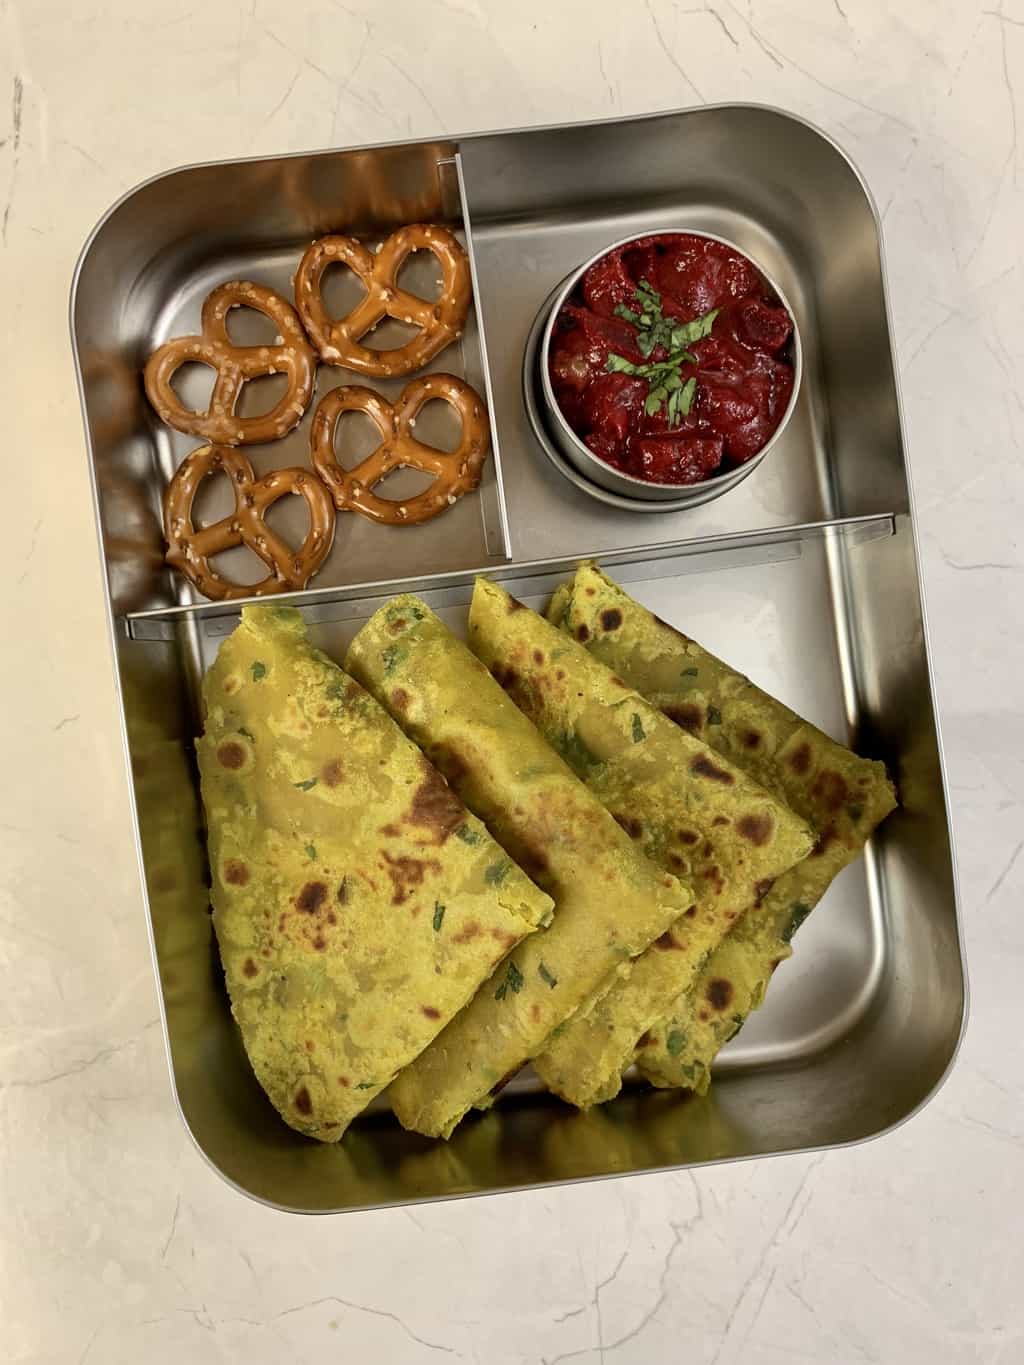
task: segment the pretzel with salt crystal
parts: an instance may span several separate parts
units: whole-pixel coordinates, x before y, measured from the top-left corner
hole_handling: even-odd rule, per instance
[[[257,481],[250,461],[240,451],[223,446],[205,445],[189,453],[164,492],[164,530],[169,547],[165,559],[210,599],[227,600],[303,589],[321,566],[331,549],[335,527],[335,512],[331,496],[314,474],[300,468],[277,469]],[[266,524],[266,513],[275,502],[290,494],[301,495],[307,506],[310,524],[303,544],[296,552]],[[193,523],[193,507],[202,482],[221,471],[230,479],[235,502],[233,512],[210,526],[198,528]],[[209,565],[212,556],[244,543],[271,569],[267,577],[254,585],[238,585],[223,578]]]
[[[338,511],[352,510],[372,520],[388,524],[409,525],[424,522],[438,515],[465,493],[478,487],[490,433],[484,407],[474,390],[462,380],[448,374],[430,374],[409,382],[394,406],[372,389],[356,385],[339,387],[327,393],[316,408],[311,434],[311,457],[314,468],[331,493]],[[339,464],[334,450],[337,425],[345,412],[363,412],[375,423],[382,442],[368,457],[348,471]],[[461,437],[455,450],[448,452],[422,443],[411,434],[420,410],[433,399],[445,400],[461,419]],[[405,466],[434,475],[434,482],[418,495],[402,500],[379,497],[372,489],[391,473]]]
[[[465,250],[451,232],[440,226],[420,223],[405,226],[392,233],[375,253],[351,236],[330,235],[313,242],[304,253],[295,277],[296,307],[322,361],[377,378],[404,376],[424,366],[463,332],[471,297],[470,270]],[[348,266],[365,286],[366,295],[343,319],[331,319],[323,300],[321,286],[325,270],[338,263]],[[408,256],[416,250],[430,250],[442,269],[442,290],[435,303],[398,286],[398,273]],[[401,347],[379,350],[359,344],[385,317],[420,327],[419,332]]]
[[[161,419],[173,428],[228,447],[278,439],[294,428],[301,419],[312,397],[315,377],[315,355],[292,306],[273,290],[252,282],[232,281],[215,288],[203,303],[201,334],[168,340],[151,355],[145,367],[144,379],[147,397]],[[191,362],[203,363],[218,372],[208,410],[195,412],[184,405],[171,385],[174,376],[182,366]],[[227,315],[233,307],[249,307],[264,314],[276,324],[280,335],[273,345],[236,346],[227,331]],[[248,418],[234,414],[243,387],[247,380],[282,372],[287,378],[286,392],[268,413]]]

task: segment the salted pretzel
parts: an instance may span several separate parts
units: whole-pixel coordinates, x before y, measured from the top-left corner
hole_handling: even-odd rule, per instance
[[[144,377],[147,397],[161,419],[176,429],[222,445],[230,446],[275,440],[298,425],[313,395],[316,358],[292,306],[274,290],[252,282],[233,281],[215,287],[203,304],[201,334],[176,338],[159,347],[147,361]],[[191,362],[204,363],[218,372],[208,410],[197,413],[184,406],[170,383],[180,367]],[[281,372],[287,376],[287,391],[271,411],[257,417],[239,417],[234,412],[245,381]],[[244,346],[234,344],[227,331],[227,315],[232,307],[249,307],[262,313],[277,325],[279,336],[276,344]]]
[[[298,590],[305,587],[327,557],[334,539],[335,513],[330,494],[313,474],[300,468],[277,469],[258,481],[248,458],[239,451],[220,445],[203,445],[190,453],[176,472],[164,495],[164,530],[169,547],[165,559],[210,599],[226,600]],[[275,502],[292,493],[304,498],[311,522],[302,546],[296,552],[267,525],[266,513]],[[193,522],[193,506],[203,480],[221,471],[230,479],[235,501],[233,512],[208,527],[196,528]],[[222,578],[210,565],[210,558],[226,549],[245,544],[271,569],[267,577],[254,585],[239,585]]]
[[[489,429],[484,407],[474,390],[463,381],[449,374],[430,374],[409,382],[394,405],[368,387],[354,385],[338,387],[325,395],[315,411],[311,434],[312,465],[331,492],[338,511],[352,510],[374,521],[402,525],[418,524],[434,517],[478,485],[487,448]],[[335,453],[335,435],[344,412],[363,412],[376,424],[382,442],[369,456],[349,471],[340,466]],[[436,398],[449,403],[462,420],[459,446],[451,453],[421,443],[411,433],[422,406]],[[434,482],[424,491],[403,501],[377,496],[373,488],[390,473],[405,466],[434,475]]]
[[[467,255],[456,237],[444,227],[420,223],[405,226],[392,233],[375,253],[351,236],[330,235],[313,242],[304,253],[295,277],[296,307],[322,361],[375,377],[400,377],[423,367],[462,333],[472,295]],[[325,271],[336,262],[348,266],[366,287],[366,295],[345,318],[334,320],[328,315],[320,289]],[[396,281],[401,267],[411,252],[421,249],[432,251],[442,270],[442,291],[435,303],[399,287]],[[400,347],[376,351],[359,343],[386,317],[420,327],[418,334]]]

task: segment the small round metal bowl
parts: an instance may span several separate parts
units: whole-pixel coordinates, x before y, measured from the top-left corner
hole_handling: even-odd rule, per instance
[[[747,478],[767,457],[779,441],[796,407],[802,376],[802,348],[794,311],[776,281],[747,253],[727,238],[686,227],[675,227],[648,234],[635,234],[606,245],[563,280],[545,303],[531,333],[533,359],[524,358],[524,386],[536,385],[533,396],[527,391],[527,409],[536,433],[550,458],[552,444],[557,453],[556,465],[567,463],[578,477],[571,481],[605,502],[609,493],[615,495],[615,505],[629,505],[637,510],[668,511],[698,505],[719,496]],[[679,233],[717,241],[751,261],[793,321],[793,332],[780,357],[792,365],[794,378],[791,396],[777,428],[759,452],[749,460],[691,485],[649,482],[620,471],[593,454],[564,417],[550,381],[549,354],[552,335],[559,313],[587,270],[609,253],[644,236],[669,236]],[[534,373],[527,375],[527,364]]]

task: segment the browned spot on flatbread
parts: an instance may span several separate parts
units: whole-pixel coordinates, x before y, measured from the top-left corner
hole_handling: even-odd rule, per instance
[[[223,690],[225,694],[232,695],[239,690],[241,683],[239,677],[233,673],[224,679]]]
[[[534,661],[538,666],[542,666],[545,662],[545,654],[539,649],[534,649],[532,656]]]
[[[719,815],[713,818],[713,825],[717,827],[723,827],[727,826],[731,823],[729,818],[723,815]]]
[[[243,974],[248,978],[255,977],[258,973],[258,966],[250,956],[245,961],[243,965]]]
[[[689,907],[684,913],[684,917],[693,919],[695,917],[697,912],[697,908],[695,904]]]
[[[405,617],[400,616],[395,618],[389,623],[388,628],[389,633],[393,635],[399,635],[408,623]]]
[[[342,779],[343,773],[343,768],[340,759],[333,759],[326,763],[321,770],[321,779],[326,786],[333,788],[339,785]]]
[[[752,750],[759,747],[761,740],[761,735],[758,731],[751,729],[743,730],[741,737],[741,742],[746,749]]]
[[[236,770],[241,768],[245,762],[246,752],[242,744],[236,741],[230,740],[221,743],[216,750],[216,756],[220,765],[228,769]]]
[[[353,701],[362,695],[362,687],[352,679],[346,687],[345,695],[345,699],[349,701]]]
[[[244,886],[249,882],[250,876],[247,864],[242,860],[235,858],[230,858],[225,862],[223,874],[224,881],[233,885]]]
[[[698,776],[726,785],[734,784],[735,779],[732,773],[719,767],[704,753],[695,757],[690,764],[690,771]]]
[[[699,842],[700,835],[694,831],[683,829],[679,829],[676,836],[679,841],[685,845],[692,846]]]
[[[674,872],[682,872],[688,870],[689,865],[687,860],[673,852],[669,852],[667,861]]]
[[[297,909],[305,914],[315,914],[321,907],[327,898],[328,890],[326,883],[319,881],[309,881],[302,887],[294,902]]]
[[[698,704],[690,702],[677,702],[663,708],[666,717],[690,733],[698,733],[704,724],[704,712]]]
[[[307,1053],[313,1053],[315,1049],[315,1041],[311,1039],[307,1039],[304,1044],[306,1049]]]
[[[613,817],[623,830],[633,839],[637,839],[642,836],[644,829],[643,823],[635,817],[622,813],[613,812]]]
[[[559,667],[555,672],[555,676],[558,681],[564,680],[566,676],[565,670]]]
[[[531,1019],[535,1022],[539,1022],[541,1015],[541,1009],[539,1003],[536,1002],[531,1005]]]
[[[789,767],[798,775],[804,775],[809,771],[812,757],[810,746],[805,742],[798,746],[788,758]]]
[[[676,940],[670,931],[666,931],[654,940],[653,946],[660,951],[676,951],[681,950],[681,946]]]
[[[497,942],[509,947],[515,945],[519,940],[517,935],[494,926],[490,931],[491,937]]]
[[[346,1075],[340,1075],[338,1078],[338,1084],[345,1088],[349,1088],[351,1084],[350,1078]]]
[[[507,612],[510,614],[516,611],[525,609],[524,608],[523,604],[515,598],[510,596],[508,601]]]
[[[322,934],[318,934],[313,941],[313,946],[315,950],[321,952],[325,951],[327,945],[326,940]]]
[[[590,631],[588,626],[584,623],[580,623],[577,627],[575,632],[578,642],[585,643],[590,637]]]
[[[645,1031],[637,1041],[636,1048],[645,1048],[654,1044],[655,1040],[650,1031]]]
[[[303,1086],[297,1092],[294,1099],[295,1107],[299,1113],[305,1116],[311,1115],[313,1106],[310,1095],[307,1088]]]
[[[440,864],[434,859],[420,859],[405,855],[394,857],[383,851],[382,856],[387,866],[387,871],[393,888],[392,905],[404,904],[415,887],[422,885],[428,870],[437,873],[441,871]]]
[[[408,706],[410,699],[409,694],[404,688],[398,687],[393,690],[390,695],[391,702],[394,709],[401,713],[405,712]]]
[[[436,1007],[429,1005],[421,1005],[421,1011],[424,1016],[431,1020],[437,1020],[441,1018],[441,1013]]]
[[[603,630],[607,632],[614,631],[621,627],[623,619],[621,611],[617,608],[609,608],[602,611],[600,615],[600,621]]]
[[[705,869],[703,873],[704,880],[714,889],[715,893],[719,895],[723,892],[725,884],[723,876],[719,867],[713,864]]]
[[[401,832],[400,828],[397,824],[391,822],[380,828],[380,833],[386,837],[393,838],[398,837]]]
[[[741,836],[757,846],[762,846],[767,843],[771,836],[775,824],[768,813],[752,813],[742,816],[736,823],[736,829]]]
[[[706,998],[713,1008],[718,1011],[725,1010],[733,998],[734,990],[731,982],[722,978],[715,978],[709,982],[706,991]]]
[[[774,885],[775,878],[765,878],[755,883],[755,905],[760,906]]]
[[[465,809],[439,772],[423,759],[423,776],[419,786],[415,790],[410,808],[405,818],[410,825],[428,830],[429,842],[441,846],[465,820]]]
[[[450,942],[454,944],[461,944],[469,942],[479,936],[482,931],[479,923],[475,920],[471,920],[457,933],[451,936]]]
[[[836,812],[842,808],[849,795],[849,790],[846,782],[842,775],[834,771],[824,770],[817,775],[811,789],[811,795],[830,813]]]
[[[350,895],[347,876],[340,881],[336,894],[336,899],[339,905],[346,905],[349,901]]]

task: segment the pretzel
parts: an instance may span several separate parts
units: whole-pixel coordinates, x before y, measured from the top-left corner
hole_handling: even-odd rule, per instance
[[[214,288],[202,306],[202,334],[173,339],[156,349],[146,364],[144,377],[147,396],[160,418],[175,429],[227,446],[275,440],[298,425],[312,397],[316,359],[293,308],[283,297],[267,287],[250,282],[232,281]],[[183,404],[170,384],[178,368],[190,362],[201,362],[216,370],[217,376],[208,411],[194,412]],[[229,337],[226,320],[231,308],[245,306],[259,311],[276,323],[280,335],[274,345],[238,346]],[[252,417],[235,416],[235,409],[245,381],[281,372],[288,376],[287,392],[269,413]]]
[[[372,520],[390,524],[416,524],[429,520],[478,485],[488,442],[488,422],[482,403],[471,386],[450,374],[431,374],[409,382],[394,405],[368,387],[342,386],[326,394],[315,411],[311,434],[312,464],[332,494],[338,511],[353,510]],[[381,435],[381,445],[350,471],[340,467],[333,449],[338,422],[345,412],[362,411],[373,421]],[[450,453],[419,442],[411,433],[420,409],[433,398],[447,401],[461,418],[461,437],[458,447]],[[391,472],[405,466],[435,475],[435,481],[426,490],[404,501],[376,496],[372,489]]]
[[[300,468],[276,470],[257,481],[250,461],[241,452],[220,445],[205,445],[192,451],[178,468],[164,495],[164,530],[169,546],[165,559],[210,599],[226,600],[298,590],[305,587],[327,557],[333,541],[335,518],[330,494],[313,474]],[[311,524],[301,548],[295,552],[265,523],[266,511],[288,493],[302,496],[306,503]],[[203,480],[221,470],[230,478],[235,501],[234,511],[211,526],[196,529],[192,517],[195,499]],[[244,543],[272,570],[265,579],[253,585],[237,585],[221,577],[210,566],[211,556]]]
[[[314,241],[304,253],[295,277],[296,307],[322,361],[375,377],[404,376],[424,366],[463,332],[471,295],[469,266],[465,251],[452,233],[437,225],[413,224],[398,229],[386,239],[376,254],[352,237],[333,235]],[[321,293],[322,277],[330,264],[344,263],[358,276],[368,292],[346,317],[336,321],[328,315]],[[435,303],[398,287],[397,278],[403,262],[417,248],[431,251],[442,269],[442,293]],[[378,351],[358,343],[387,316],[421,328],[417,335],[400,347]]]

